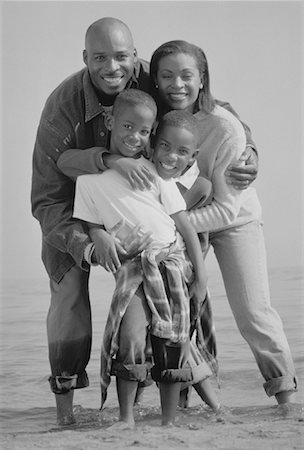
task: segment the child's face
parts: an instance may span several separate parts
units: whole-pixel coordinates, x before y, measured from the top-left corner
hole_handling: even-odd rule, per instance
[[[157,138],[153,154],[153,161],[159,175],[164,179],[168,179],[179,176],[185,170],[187,166],[192,164],[198,151],[196,144],[196,140],[192,133],[188,129],[172,126],[166,126]]]
[[[130,106],[125,109],[118,110],[117,113],[109,118],[107,126],[111,131],[111,139],[110,148],[111,152],[120,154],[126,157],[135,157],[143,152],[149,141],[150,134],[155,120],[155,116],[151,109],[143,105],[137,105],[135,106]]]

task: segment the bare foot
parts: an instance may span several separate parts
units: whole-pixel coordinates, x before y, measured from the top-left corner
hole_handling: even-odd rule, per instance
[[[283,391],[281,392],[276,394],[275,397],[277,401],[278,405],[287,404],[285,403],[290,403],[290,398],[294,392],[295,391]]]
[[[72,390],[67,393],[63,394],[55,394],[57,410],[57,421],[58,425],[63,426],[71,425],[75,423],[76,421],[73,412],[73,401],[74,391]]]
[[[74,414],[73,414],[66,416],[58,417],[58,414],[57,417],[57,424],[61,426],[67,426],[72,425],[76,423],[76,420]]]
[[[180,392],[178,406],[182,408],[188,408],[189,404],[189,401],[192,387],[190,385],[189,387],[182,390]]]
[[[163,426],[161,427],[174,428],[178,428],[178,427],[175,422],[171,421],[162,421],[161,425]]]
[[[134,401],[134,405],[140,406],[142,404],[144,393],[144,389],[146,388],[142,387],[138,387],[136,392],[136,396]]]
[[[131,430],[135,428],[135,422],[129,422],[119,421],[107,428],[108,431],[116,431]]]

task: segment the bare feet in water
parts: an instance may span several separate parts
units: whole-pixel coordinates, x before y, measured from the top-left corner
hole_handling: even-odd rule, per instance
[[[135,427],[135,422],[130,422],[118,421],[106,429],[109,431],[114,431],[133,430]]]
[[[72,390],[64,394],[55,394],[57,410],[57,421],[58,425],[63,426],[71,425],[76,423],[76,422],[73,411],[73,401],[74,391]]]

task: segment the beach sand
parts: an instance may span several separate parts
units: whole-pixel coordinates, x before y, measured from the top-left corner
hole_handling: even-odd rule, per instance
[[[232,409],[230,416],[216,416],[205,409],[199,408],[193,408],[185,413],[180,409],[177,419],[177,426],[169,428],[159,426],[159,411],[137,409],[137,422],[135,430],[111,431],[106,428],[111,421],[110,417],[117,414],[117,411],[108,411],[107,420],[96,410],[86,411],[83,416],[81,410],[76,413],[79,424],[75,427],[55,428],[45,433],[19,433],[15,435],[4,435],[1,448],[7,450],[11,449],[18,450],[48,449],[65,450],[82,450],[105,449],[120,450],[129,448],[144,449],[187,449],[266,450],[274,449],[279,450],[303,449],[303,438],[304,420],[299,407],[294,408],[285,415],[283,411],[278,411],[276,407],[262,409],[255,407],[250,409],[246,408],[246,413],[240,408]],[[271,412],[272,419],[268,418]]]
[[[288,408],[277,407],[274,403],[269,406],[254,406],[224,407],[224,413],[216,415],[207,407],[200,403],[187,409],[178,408],[176,427],[160,427],[160,411],[158,406],[143,405],[135,408],[136,426],[134,430],[111,430],[109,427],[117,422],[118,412],[118,407],[106,407],[102,412],[97,409],[85,408],[74,406],[77,424],[69,427],[59,427],[55,425],[55,408],[33,408],[30,423],[36,415],[36,423],[41,425],[42,431],[27,431],[23,425],[24,430],[16,433],[3,432],[1,449],[8,450],[31,450],[36,449],[77,450],[89,450],[102,449],[121,450],[130,448],[139,449],[185,449],[264,450],[299,450],[304,448],[304,409],[302,403],[293,403]],[[25,417],[20,417],[21,423],[26,424]],[[46,427],[52,423],[54,423],[54,428]],[[15,414],[14,421],[18,420]]]

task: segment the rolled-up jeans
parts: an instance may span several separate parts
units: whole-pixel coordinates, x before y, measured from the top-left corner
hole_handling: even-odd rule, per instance
[[[115,359],[112,360],[112,364],[111,375],[130,381],[138,381],[143,386],[148,386],[152,380],[173,383],[182,381],[186,382],[192,379],[191,371],[188,364],[189,352],[189,341],[177,343],[173,343],[166,339],[156,337],[149,334],[149,327],[151,320],[151,314],[141,285],[132,299],[121,322],[119,334],[119,348]]]
[[[213,247],[222,274],[227,296],[238,327],[240,332],[251,348],[261,373],[265,379],[264,388],[268,396],[272,396],[283,391],[297,391],[297,383],[294,366],[290,350],[280,317],[275,309],[271,306],[268,279],[266,256],[262,225],[261,221],[252,221],[244,225],[228,228],[224,230],[210,233],[210,243]]]
[[[86,367],[90,357],[92,336],[91,311],[88,289],[88,281],[89,273],[81,269],[75,265],[68,271],[59,283],[52,280],[50,282],[51,296],[51,302],[48,313],[47,320],[48,345],[49,349],[49,358],[51,369],[51,376],[49,379],[51,390],[56,394],[63,394],[73,389],[86,387],[89,383],[86,371]]]

